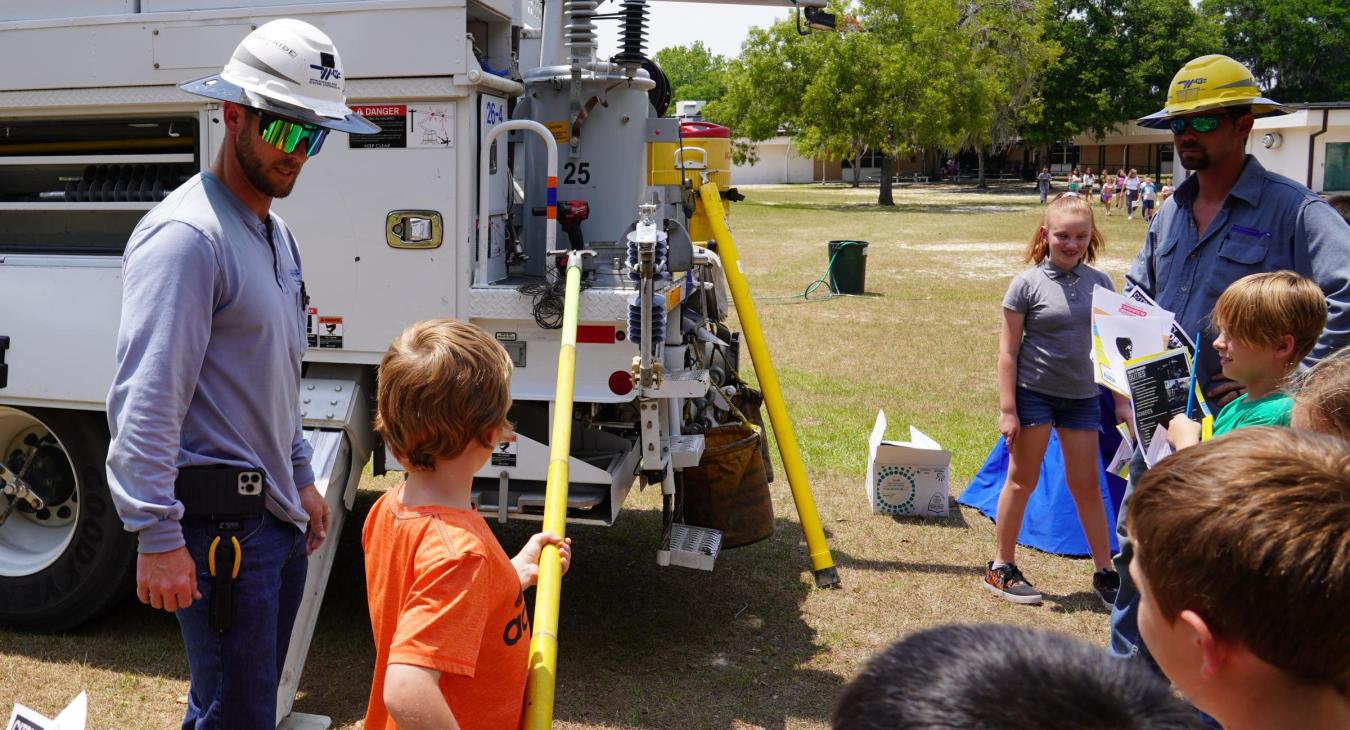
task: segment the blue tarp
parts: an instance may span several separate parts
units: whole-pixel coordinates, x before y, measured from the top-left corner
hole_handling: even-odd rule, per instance
[[[1037,486],[1029,500],[1018,540],[1019,544],[1051,553],[1072,556],[1087,556],[1089,551],[1073,500],[1065,483],[1062,457],[1057,436],[1052,431]],[[995,520],[999,495],[1007,475],[1008,453],[1002,437],[996,441],[985,463],[957,500],[961,504],[975,508],[991,520]],[[1114,427],[1114,404],[1109,392],[1101,389],[1103,431],[1099,438],[1102,463],[1100,484],[1106,508],[1112,553],[1119,550],[1114,528],[1117,512],[1126,486],[1124,480],[1105,472],[1104,465],[1117,450],[1120,438]]]

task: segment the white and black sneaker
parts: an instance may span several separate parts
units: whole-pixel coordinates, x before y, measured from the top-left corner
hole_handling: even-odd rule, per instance
[[[1042,595],[1029,582],[1023,575],[1016,565],[1009,563],[995,568],[992,561],[985,566],[983,586],[989,591],[1011,602],[1022,604],[1036,604],[1042,602]]]
[[[1105,607],[1110,610],[1114,607],[1120,586],[1120,576],[1115,570],[1104,569],[1094,572],[1092,579],[1093,591]]]

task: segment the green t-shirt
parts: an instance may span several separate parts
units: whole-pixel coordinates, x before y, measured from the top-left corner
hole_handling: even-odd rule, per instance
[[[1240,427],[1264,425],[1273,426],[1289,426],[1292,407],[1292,398],[1284,393],[1275,393],[1249,403],[1246,393],[1224,406],[1216,418],[1213,427],[1213,435],[1217,437]]]

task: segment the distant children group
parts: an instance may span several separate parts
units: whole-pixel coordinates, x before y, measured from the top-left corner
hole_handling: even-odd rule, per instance
[[[1151,221],[1156,211],[1174,192],[1170,177],[1163,177],[1161,187],[1152,176],[1139,176],[1136,169],[1130,169],[1128,173],[1122,167],[1113,177],[1104,169],[1099,178],[1090,167],[1084,173],[1075,167],[1067,178],[1067,191],[1084,198],[1090,207],[1095,197],[1101,204],[1107,216],[1124,208],[1129,219],[1134,219],[1137,207],[1144,221]],[[1047,168],[1043,168],[1038,180],[1043,204],[1048,203],[1048,194],[1053,177]]]

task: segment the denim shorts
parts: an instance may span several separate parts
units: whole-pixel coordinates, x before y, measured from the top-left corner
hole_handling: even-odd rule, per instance
[[[1019,386],[1015,391],[1016,404],[1020,425],[1026,427],[1047,424],[1052,424],[1059,428],[1074,429],[1101,430],[1101,416],[1100,403],[1097,396],[1077,399],[1054,396],[1041,393]]]

